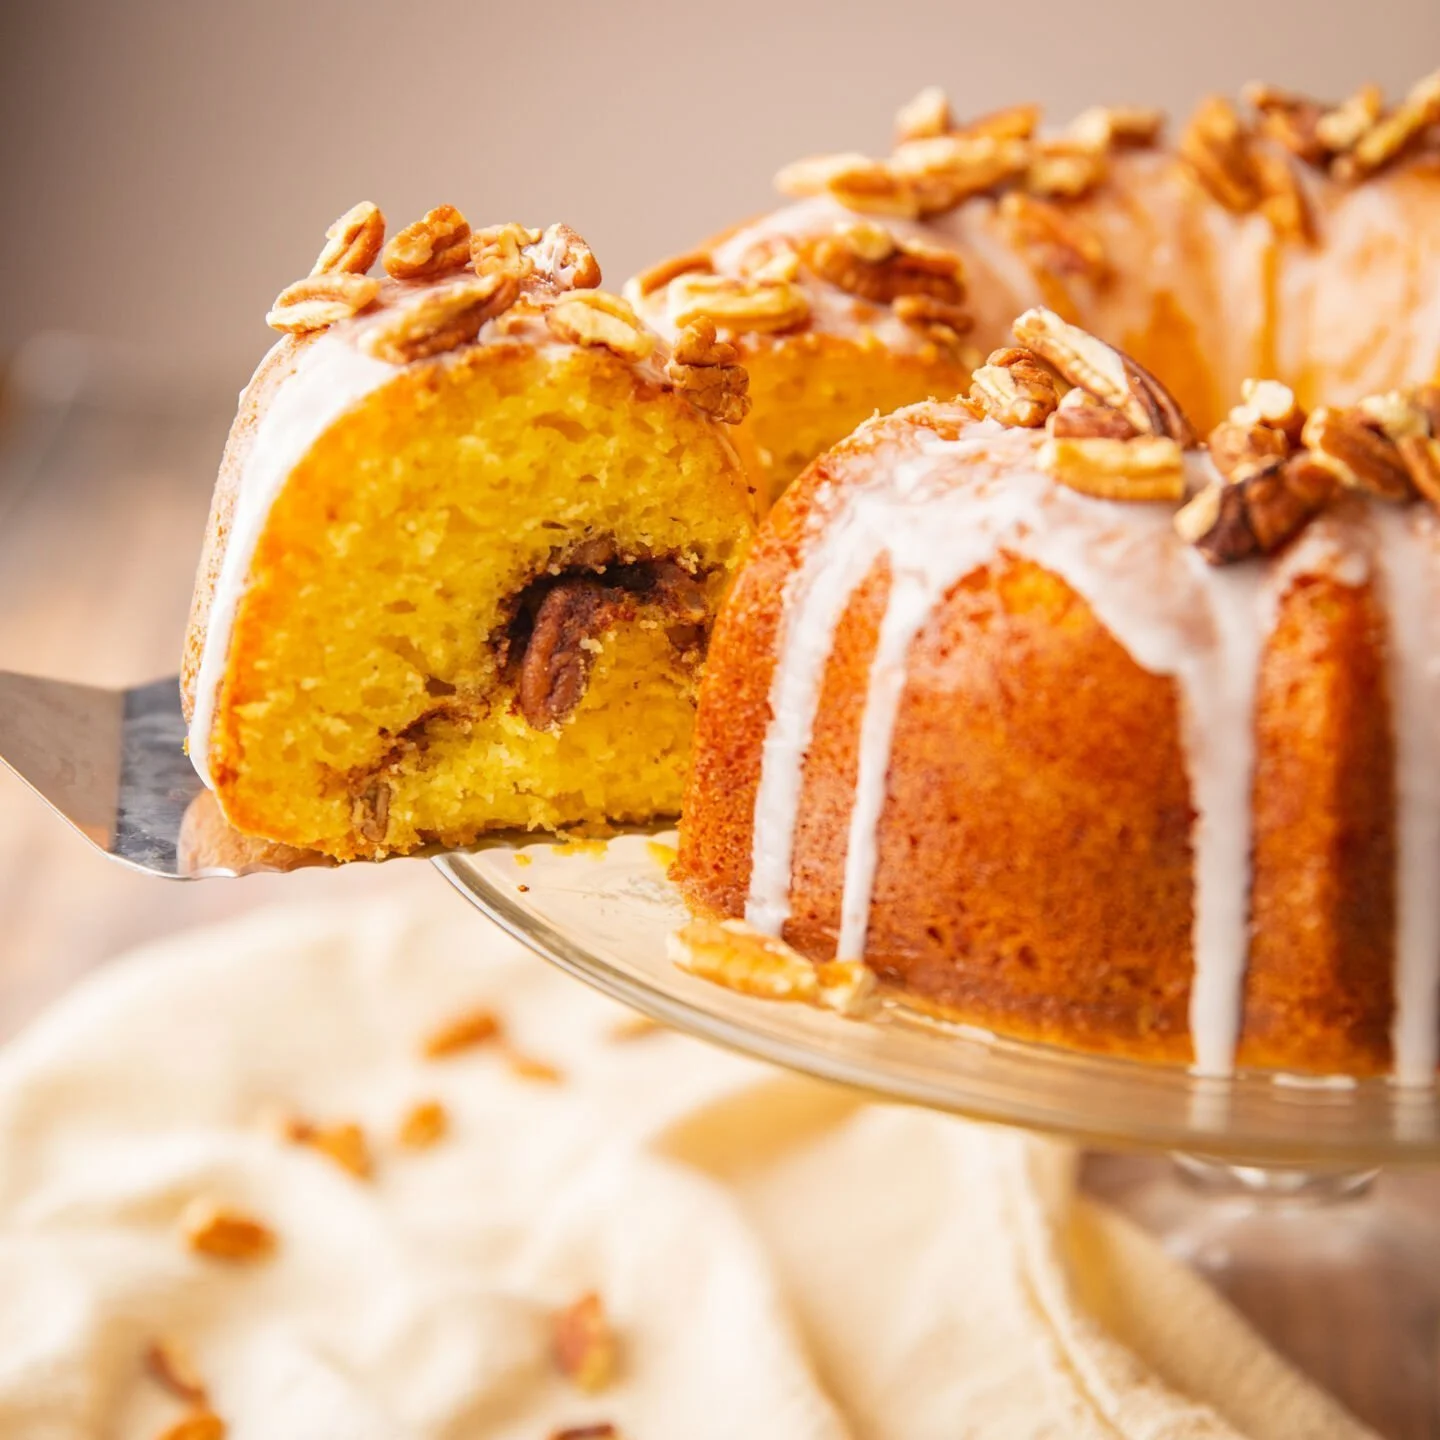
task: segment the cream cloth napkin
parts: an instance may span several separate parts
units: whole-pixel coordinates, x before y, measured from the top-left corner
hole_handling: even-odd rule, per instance
[[[194,1356],[234,1440],[389,1440],[407,1437],[543,1440],[554,1428],[610,1420],[628,1440],[879,1440],[1360,1437],[1366,1433],[1284,1364],[1208,1289],[1119,1216],[1076,1196],[1073,1155],[1065,1147],[918,1111],[874,1105],[668,1033],[616,1039],[624,1012],[521,950],[419,871],[398,897],[342,907],[282,910],[152,947],[98,973],[0,1056],[0,1435],[17,1440],[152,1437],[182,1411],[143,1371],[142,1353],[156,1334],[179,1336]],[[623,1368],[605,1394],[581,1395],[554,1370],[547,1316],[589,1288],[599,1290],[623,1340]],[[190,1254],[176,1232],[178,1213],[199,1193],[263,1217],[280,1237],[271,1259],[242,1268]],[[476,1004],[501,1013],[513,1045],[564,1070],[555,1085],[518,1077],[493,1044],[439,1062],[420,1057],[419,1038]],[[254,1123],[277,1104],[321,1122],[359,1120],[377,1157],[369,1182]],[[423,1153],[397,1146],[395,1126],[415,1100],[436,1096],[451,1112],[451,1135]]]

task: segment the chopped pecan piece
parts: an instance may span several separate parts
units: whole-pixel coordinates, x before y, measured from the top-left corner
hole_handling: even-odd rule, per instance
[[[637,361],[646,359],[654,349],[655,339],[626,300],[606,292],[590,289],[580,289],[561,298],[545,312],[547,325],[553,333],[570,343],[603,348],[622,358]]]
[[[449,351],[474,340],[485,323],[510,307],[518,296],[518,284],[512,276],[493,271],[485,275],[465,277],[425,291],[398,306],[368,327],[362,343],[371,355],[392,364],[402,365]]]
[[[973,326],[973,318],[960,306],[926,295],[900,295],[894,302],[892,307],[897,318],[942,349],[958,350],[962,338]]]
[[[351,824],[353,829],[365,840],[375,844],[383,843],[387,833],[389,804],[391,796],[390,786],[384,780],[374,780],[352,798]]]
[[[590,1291],[555,1313],[551,1321],[552,1350],[557,1368],[578,1388],[588,1393],[598,1393],[608,1387],[615,1377],[618,1358],[618,1343],[599,1293]]]
[[[1126,440],[1134,438],[1140,433],[1120,410],[1106,404],[1080,387],[1074,387],[1064,395],[1046,427],[1052,436],[1071,439],[1103,439]]]
[[[597,260],[587,242],[572,227],[557,222],[546,228],[535,247],[535,263],[555,288],[562,290],[593,290],[601,284],[602,274]]]
[[[290,333],[301,333],[326,328],[361,312],[375,302],[381,282],[375,277],[335,270],[308,277],[289,286],[280,292],[265,320],[271,328]]]
[[[1030,163],[1031,147],[1026,139],[972,130],[950,135],[908,142],[898,147],[887,171],[901,193],[910,196],[911,206],[892,212],[927,217],[951,210],[971,196],[988,191],[1022,174]],[[846,204],[838,189],[832,184],[832,192]]]
[[[1316,164],[1323,162],[1328,148],[1319,131],[1326,115],[1325,107],[1318,102],[1276,87],[1262,84],[1252,84],[1244,88],[1243,97],[1258,113],[1260,131],[1306,162]]]
[[[1102,152],[1117,148],[1150,145],[1156,140],[1165,122],[1164,111],[1146,107],[1122,106],[1118,107],[1091,107],[1076,117],[1066,129],[1065,135],[1072,143]]]
[[[1242,403],[1229,411],[1229,422],[1247,428],[1262,426],[1281,432],[1292,449],[1300,444],[1302,431],[1307,417],[1291,388],[1276,380],[1246,378],[1241,383]]]
[[[1263,196],[1263,187],[1255,164],[1252,137],[1230,101],[1220,96],[1211,96],[1203,101],[1180,136],[1179,151],[1200,183],[1224,207],[1236,213],[1245,213],[1257,207]]]
[[[376,205],[367,201],[356,205],[335,221],[326,231],[326,244],[322,249],[311,271],[312,276],[335,272],[363,275],[371,268],[379,254],[384,240],[385,217]]]
[[[1096,498],[1139,502],[1176,501],[1184,496],[1185,476],[1181,445],[1166,436],[1144,435],[1131,439],[1049,437],[1042,445],[1037,457],[1039,465],[1066,487]]]
[[[1383,96],[1378,86],[1368,83],[1338,106],[1324,113],[1315,124],[1315,137],[1323,149],[1337,155],[1350,151],[1376,123],[1383,112]]]
[[[1176,513],[1175,526],[1182,538],[1195,545],[1210,564],[1221,565],[1271,553],[1283,546],[1324,510],[1333,495],[1336,483],[1334,476],[1303,453],[1285,460],[1275,458],[1232,483],[1209,485]]]
[[[897,113],[895,121],[895,138],[897,143],[947,134],[951,130],[953,123],[952,111],[945,93],[940,87],[931,86],[922,90]]]
[[[1396,444],[1413,485],[1431,504],[1440,507],[1440,439],[1416,435],[1403,436]]]
[[[1194,431],[1173,397],[1153,375],[1120,351],[1041,306],[1023,313],[1014,323],[1014,332],[1020,343],[1035,352],[1071,384],[1081,386],[1099,400],[1120,411],[1139,433],[1170,438],[1186,449],[1195,443]]]
[[[1396,443],[1386,434],[1378,423],[1357,406],[1346,410],[1319,406],[1307,420],[1302,436],[1303,442],[1316,461],[1329,470],[1347,487],[1364,490],[1382,499],[1398,503],[1413,499],[1415,490]]]
[[[772,1000],[809,1002],[851,1016],[866,1012],[874,989],[874,976],[860,961],[812,962],[780,939],[762,934],[740,920],[694,920],[667,938],[667,949],[673,962],[696,976],[744,994]]]
[[[429,211],[424,217],[401,230],[386,245],[381,253],[386,272],[396,279],[423,279],[434,278],[463,268],[470,263],[470,228],[464,216],[453,206],[443,205]]]
[[[1067,139],[1036,142],[1025,175],[1025,186],[1035,196],[1075,198],[1085,194],[1103,181],[1107,172],[1107,151],[1079,144]]]
[[[275,1233],[258,1219],[205,1197],[199,1197],[186,1207],[180,1218],[180,1228],[189,1248],[203,1255],[233,1263],[250,1263],[267,1258],[276,1247]]]
[[[1340,180],[1354,180],[1374,173],[1398,157],[1429,128],[1440,123],[1440,70],[1420,80],[1391,113],[1383,116],[1362,133],[1348,152],[1338,157],[1332,165],[1332,173]]]
[[[460,1014],[427,1035],[422,1043],[421,1051],[424,1057],[431,1060],[446,1058],[494,1040],[502,1034],[502,1021],[492,1009],[480,1008]]]
[[[1013,236],[1021,248],[1032,255],[1041,269],[1063,275],[1078,275],[1100,281],[1110,273],[1103,243],[1097,232],[1077,215],[1047,200],[1014,190],[1006,193],[999,202],[999,214],[1010,225]]]
[[[449,1118],[447,1110],[440,1101],[432,1099],[416,1103],[405,1115],[398,1129],[397,1138],[399,1143],[409,1149],[425,1149],[434,1145],[444,1138],[449,1129]]]
[[[692,404],[725,423],[740,423],[748,413],[751,403],[747,393],[749,381],[747,371],[738,363],[739,354],[735,346],[718,340],[714,321],[702,316],[680,333],[666,368],[667,376]]]
[[[986,415],[1002,424],[1027,428],[1040,428],[1059,404],[1059,392],[1054,376],[1029,352],[1012,348],[993,352],[985,365],[973,371],[970,398]]]
[[[1268,221],[1278,238],[1309,244],[1315,239],[1314,225],[1309,205],[1290,162],[1284,156],[1257,152],[1255,156],[1255,172],[1262,192],[1257,209]]]

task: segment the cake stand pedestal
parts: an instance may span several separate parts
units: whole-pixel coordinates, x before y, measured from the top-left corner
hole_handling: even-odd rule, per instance
[[[690,976],[667,959],[666,938],[689,917],[663,870],[672,835],[625,834],[600,845],[517,844],[513,837],[435,862],[461,892],[503,928],[573,975],[662,1022],[764,1060],[891,1099],[1066,1137],[1094,1152],[1086,1163],[1086,1189],[1123,1210],[1207,1278],[1287,1357],[1388,1440],[1440,1440],[1440,1216],[1407,1196],[1406,1169],[1440,1162],[1440,1110],[1435,1089],[1399,1089],[1382,1080],[1356,1082],[1241,1073],[1228,1081],[1009,1041],[925,1017],[897,1001],[884,1000],[874,1017],[858,1022],[808,1007],[755,1000]]]

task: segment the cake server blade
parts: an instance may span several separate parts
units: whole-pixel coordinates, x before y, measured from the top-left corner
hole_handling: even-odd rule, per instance
[[[278,847],[206,855],[187,842],[209,797],[182,748],[187,728],[181,709],[178,679],[172,677],[121,691],[0,671],[0,760],[99,850],[135,870],[165,878],[197,879],[290,869],[308,861]]]

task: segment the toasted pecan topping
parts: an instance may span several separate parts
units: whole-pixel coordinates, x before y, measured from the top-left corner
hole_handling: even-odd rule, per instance
[[[1140,434],[1172,438],[1183,448],[1195,444],[1195,433],[1174,398],[1153,375],[1120,351],[1041,306],[1022,313],[1013,326],[1017,340],[1047,362],[1070,384],[1079,386],[1104,403],[1118,410]]]
[[[1226,484],[1206,486],[1176,514],[1175,525],[1180,536],[1195,545],[1210,564],[1228,564],[1254,556],[1271,554],[1295,536],[1328,505],[1335,489],[1335,477],[1304,453],[1287,459],[1274,458]]]
[[[1032,196],[1018,190],[1007,192],[1000,200],[998,212],[1009,226],[1013,240],[1042,270],[1062,275],[1082,276],[1095,280],[1104,279],[1110,272],[1103,242],[1097,232],[1077,215],[1053,201]]]
[[[696,250],[668,258],[641,272],[634,279],[635,292],[642,297],[647,296],[664,287],[681,275],[689,273],[714,273],[714,261],[709,251]]]
[[[927,295],[956,306],[965,296],[963,260],[953,251],[915,241],[899,242],[883,227],[871,221],[839,226],[833,234],[813,240],[806,248],[806,260],[818,276],[841,289],[876,304],[891,304],[901,295]]]
[[[1059,392],[1054,376],[1032,353],[1021,349],[1010,348],[992,352],[985,365],[973,371],[970,394],[971,401],[989,417],[1003,424],[1027,428],[1040,428],[1056,409],[1059,402]]]
[[[1076,198],[1090,191],[1104,179],[1107,172],[1107,151],[1063,139],[1035,142],[1025,177],[1025,187],[1031,194],[1042,197]]]
[[[386,244],[382,252],[382,259],[386,272],[396,279],[425,279],[438,277],[463,268],[470,263],[470,228],[464,216],[453,206],[443,205],[429,211],[424,217],[401,230]]]
[[[1383,112],[1383,96],[1378,86],[1368,83],[1338,106],[1322,114],[1315,123],[1315,140],[1322,149],[1335,156],[1351,151],[1379,120]]]
[[[1302,441],[1317,462],[1332,472],[1341,483],[1350,488],[1362,490],[1383,500],[1399,503],[1414,499],[1415,489],[1396,442],[1386,434],[1380,423],[1358,406],[1343,408],[1319,407],[1311,413],[1302,433]]]
[[[519,292],[512,276],[494,272],[481,276],[464,276],[419,293],[386,313],[366,331],[362,344],[375,357],[398,366],[440,354],[473,341],[484,324],[512,305]]]
[[[598,1393],[608,1387],[615,1377],[618,1358],[618,1343],[599,1294],[591,1290],[551,1316],[551,1341],[554,1360],[561,1373],[578,1388],[588,1393]]]
[[[426,1036],[421,1044],[421,1052],[425,1058],[434,1060],[450,1057],[494,1040],[502,1034],[502,1022],[495,1012],[487,1008],[477,1008],[460,1014],[447,1021]]]
[[[268,1258],[277,1244],[274,1232],[261,1221],[241,1211],[227,1207],[209,1197],[198,1197],[187,1206],[180,1217],[180,1229],[188,1247],[199,1254],[233,1263],[250,1263]]]
[[[603,348],[624,359],[635,361],[644,360],[654,349],[655,337],[643,324],[627,301],[603,291],[581,289],[565,295],[545,312],[546,322],[551,331],[561,339],[577,345]]]
[[[1049,437],[1042,443],[1037,458],[1039,465],[1060,483],[1083,494],[1102,499],[1132,501],[1178,501],[1184,497],[1185,475],[1181,445],[1169,437],[1146,434],[1130,439]]]
[[[1379,118],[1360,134],[1350,149],[1334,161],[1332,171],[1339,180],[1359,179],[1374,173],[1401,155],[1431,127],[1440,124],[1440,70],[1420,80],[1393,111]]]
[[[1062,397],[1058,406],[1045,425],[1051,435],[1062,438],[1129,440],[1140,433],[1121,411],[1103,402],[1079,386],[1071,389]]]
[[[947,134],[952,127],[954,118],[945,92],[939,87],[932,86],[924,89],[898,111],[895,120],[895,138],[897,143]]]
[[[429,1148],[444,1138],[449,1128],[449,1118],[447,1110],[439,1100],[431,1099],[415,1103],[403,1118],[397,1132],[397,1140],[403,1147],[416,1150]]]
[[[563,290],[591,290],[599,286],[602,278],[600,266],[587,242],[571,226],[556,222],[545,230],[536,246],[536,261],[554,287]]]
[[[377,278],[337,270],[308,277],[292,284],[280,292],[265,319],[270,328],[290,333],[303,333],[328,327],[363,311],[374,302],[379,292],[380,282]]]
[[[356,205],[335,221],[326,231],[326,241],[311,271],[312,276],[335,272],[342,272],[362,275],[369,271],[379,254],[384,240],[385,217],[376,205],[367,201]]]
[[[762,934],[738,920],[713,921],[696,919],[667,938],[669,957],[680,967],[701,978],[745,994],[773,1000],[809,1002],[848,1015],[861,1015],[867,1008],[874,989],[874,977],[860,961],[811,962],[780,939]]]
[[[1179,136],[1179,152],[1201,184],[1224,207],[1236,213],[1247,213],[1258,206],[1264,194],[1254,157],[1253,136],[1230,101],[1223,96],[1213,95],[1203,100]]]
[[[495,271],[509,276],[517,282],[523,282],[533,275],[535,267],[533,256],[527,252],[540,241],[542,232],[513,222],[474,231],[470,237],[470,265],[481,277]]]
[[[678,307],[674,322],[682,328],[704,317],[720,329],[735,332],[777,333],[797,328],[810,318],[810,304],[804,290],[791,281],[754,277],[742,279],[736,277],[687,274],[676,280]]]
[[[973,319],[961,306],[923,294],[900,295],[893,303],[893,312],[898,319],[942,350],[959,351],[963,337],[972,327]]]
[[[1122,106],[1118,107],[1093,107],[1081,113],[1066,128],[1065,134],[1072,143],[1101,151],[1119,148],[1142,146],[1154,143],[1164,126],[1165,116],[1162,110],[1147,107]]]
[[[724,423],[740,423],[749,412],[751,404],[748,394],[749,376],[739,361],[739,353],[735,346],[718,340],[714,321],[702,315],[680,333],[666,367],[667,376],[691,403]]]
[[[144,1365],[148,1374],[174,1397],[197,1406],[203,1406],[208,1403],[206,1387],[188,1350],[181,1342],[172,1337],[158,1337],[147,1347],[144,1357]]]

